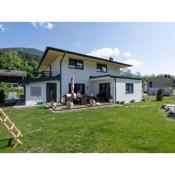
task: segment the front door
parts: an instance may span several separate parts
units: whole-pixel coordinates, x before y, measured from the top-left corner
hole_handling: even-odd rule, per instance
[[[109,101],[110,95],[110,83],[103,83],[99,84],[99,93],[102,98],[103,101]]]
[[[56,99],[57,95],[57,84],[55,83],[46,83],[46,101],[49,102],[53,101],[56,102],[56,101],[57,97]]]

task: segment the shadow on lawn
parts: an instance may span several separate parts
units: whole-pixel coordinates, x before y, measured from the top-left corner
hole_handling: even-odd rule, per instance
[[[48,109],[51,107],[41,106],[37,106],[38,109],[45,109],[43,110]]]
[[[5,139],[1,139],[0,142],[0,149],[4,148],[11,147],[14,145],[12,143],[13,139],[14,138],[9,138]]]

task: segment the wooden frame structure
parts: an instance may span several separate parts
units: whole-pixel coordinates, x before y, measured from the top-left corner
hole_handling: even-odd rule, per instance
[[[2,123],[2,124],[8,132],[13,138],[15,140],[15,144],[12,146],[15,147],[18,145],[21,145],[22,143],[20,139],[20,137],[24,137],[23,136],[20,131],[10,119],[3,111],[0,107],[0,123]]]

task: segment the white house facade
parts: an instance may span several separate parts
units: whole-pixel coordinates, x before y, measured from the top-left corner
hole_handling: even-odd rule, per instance
[[[38,72],[42,75],[40,77],[31,79],[25,79],[25,101],[26,105],[35,105],[41,102],[47,102],[52,101],[61,102],[64,95],[69,94],[70,92],[70,79],[73,75],[74,79],[75,93],[79,92],[83,95],[90,96],[96,96],[101,95],[104,101],[108,101],[111,97],[114,102],[119,102],[123,101],[127,103],[133,100],[139,102],[142,98],[142,82],[141,78],[123,76],[119,75],[121,69],[129,67],[130,65],[114,61],[112,59],[108,60],[88,55],[86,55],[69,51],[50,47],[47,47],[43,55],[40,63],[38,68]]]

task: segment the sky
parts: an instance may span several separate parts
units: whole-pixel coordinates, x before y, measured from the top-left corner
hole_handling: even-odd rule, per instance
[[[113,57],[115,61],[131,64],[134,66],[131,69],[133,73],[140,72],[142,75],[147,74],[170,74],[175,75],[175,23],[136,23],[132,22],[98,23],[64,23],[60,22],[56,23],[51,22],[37,23],[35,22],[31,23],[24,22],[26,23],[4,23],[0,22],[0,48],[15,47],[26,47],[39,49],[44,51],[47,46],[50,46],[58,48],[96,56],[109,59],[109,57]]]

